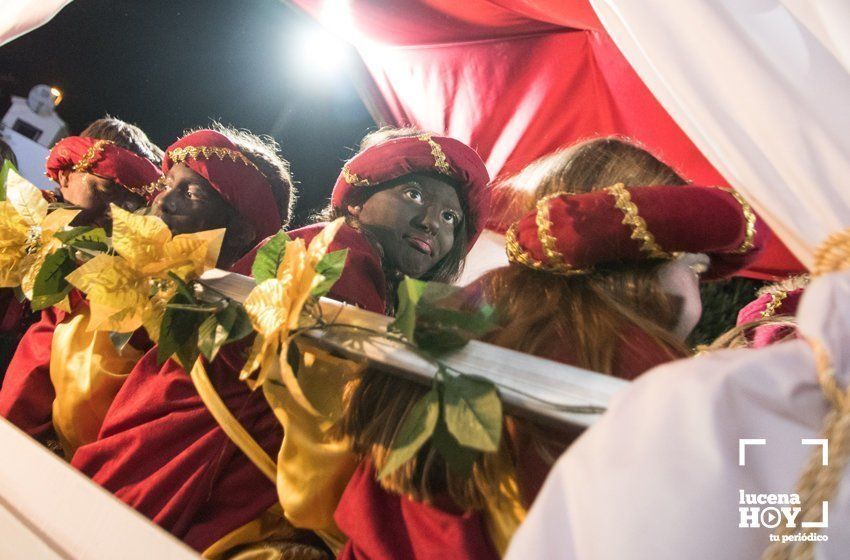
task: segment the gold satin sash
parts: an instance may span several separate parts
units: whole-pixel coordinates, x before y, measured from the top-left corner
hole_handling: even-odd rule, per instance
[[[90,316],[89,306],[79,306],[77,312],[69,319],[56,326],[51,347],[50,376],[56,395],[53,405],[53,423],[66,457],[70,459],[77,448],[96,439],[107,411],[128,375],[143,353],[127,344],[120,353],[106,332],[99,331],[87,332]]]
[[[214,388],[201,361],[196,361],[190,375],[203,401],[223,430],[262,472],[275,483],[286,520],[296,527],[313,530],[338,554],[347,539],[333,521],[333,515],[342,494],[359,461],[357,456],[351,452],[349,440],[336,440],[329,435],[330,429],[342,413],[342,398],[345,386],[359,375],[365,366],[351,361],[334,357],[321,350],[300,343],[301,362],[298,372],[298,381],[309,403],[320,415],[315,415],[300,405],[284,385],[263,384],[264,393],[275,415],[283,426],[284,436],[276,464],[230,412]],[[244,534],[259,534],[247,524]]]

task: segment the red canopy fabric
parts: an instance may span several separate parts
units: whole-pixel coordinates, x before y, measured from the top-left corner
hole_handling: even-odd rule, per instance
[[[585,138],[616,134],[632,137],[695,184],[728,185],[667,114],[608,37],[586,0],[321,0],[291,0],[334,32],[355,44],[376,86],[370,101],[388,124],[411,125],[455,137],[477,148],[493,177],[517,171],[534,159]],[[777,240],[770,244],[746,275],[764,277],[802,271],[802,267]]]

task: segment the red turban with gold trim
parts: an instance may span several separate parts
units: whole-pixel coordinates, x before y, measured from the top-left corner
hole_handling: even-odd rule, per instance
[[[671,186],[625,187],[619,184],[592,193],[576,194],[559,193],[542,199],[536,209],[510,227],[506,236],[509,260],[535,269],[568,275],[589,272],[595,265],[653,259],[671,259],[679,252],[708,253],[712,263],[707,275],[715,278],[732,274],[752,262],[764,244],[767,228],[757,226],[758,219],[748,204],[735,191],[695,186]]]
[[[51,149],[46,166],[46,176],[59,183],[59,171],[82,172],[90,173],[110,180],[130,191],[143,197],[148,201],[152,200],[161,188],[161,172],[152,162],[125,149],[118,147],[112,141],[88,137],[70,136],[61,140]]]
[[[469,248],[483,228],[489,213],[489,174],[482,160],[475,150],[456,139],[424,133],[418,136],[391,139],[372,146],[356,155],[345,164],[334,186],[331,199],[332,205],[337,208],[344,208],[352,195],[411,173],[433,173],[447,177],[458,186],[458,194],[464,198],[470,215],[465,217],[469,236]]]
[[[225,135],[212,130],[201,130],[190,133],[167,148],[162,164],[163,173],[167,173],[175,164],[184,163],[191,169],[205,178],[227,203],[255,228],[257,241],[273,235],[279,231],[282,225],[282,220],[270,183],[253,162],[249,159]]]

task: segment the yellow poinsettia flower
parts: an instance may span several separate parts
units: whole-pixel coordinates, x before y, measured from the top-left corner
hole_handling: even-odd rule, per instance
[[[69,225],[79,212],[75,210],[61,209],[48,213],[48,204],[39,189],[19,175],[14,170],[10,170],[6,181],[6,200],[0,203],[0,287],[13,287],[20,286],[25,295],[31,299],[35,278],[46,258],[63,245],[54,235]]]
[[[89,329],[130,332],[144,325],[152,339],[158,339],[159,328],[167,301],[176,293],[176,284],[168,273],[173,273],[184,281],[193,280],[205,271],[215,267],[224,235],[225,229],[173,236],[160,217],[134,215],[113,205],[111,209],[113,221],[112,245],[117,255],[98,255],[67,276],[67,280],[86,294],[92,308]]]
[[[287,360],[290,332],[297,328],[303,308],[313,289],[325,278],[316,272],[316,266],[325,254],[344,220],[340,218],[329,225],[306,246],[303,239],[297,239],[287,243],[283,258],[278,268],[276,278],[265,280],[254,288],[244,302],[245,309],[257,334],[248,358],[239,376],[253,389],[269,381],[284,384],[295,399],[308,411],[316,412],[304,395]],[[260,373],[255,377],[251,376],[258,368]]]

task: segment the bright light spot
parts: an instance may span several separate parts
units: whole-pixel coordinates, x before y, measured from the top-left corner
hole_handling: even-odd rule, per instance
[[[326,81],[332,77],[344,75],[346,65],[350,63],[349,58],[350,47],[344,41],[321,29],[302,32],[295,50],[296,62],[305,78]]]
[[[53,102],[54,106],[58,106],[63,98],[62,91],[55,87],[51,87],[50,92],[53,98]]]

